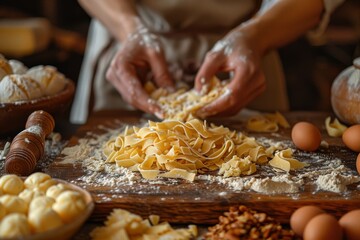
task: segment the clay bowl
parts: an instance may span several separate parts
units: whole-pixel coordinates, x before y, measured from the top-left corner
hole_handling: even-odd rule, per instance
[[[74,96],[75,89],[75,85],[72,80],[68,80],[64,90],[54,95],[40,98],[29,101],[22,101],[11,103],[0,103],[0,136],[13,135],[24,129],[28,116],[33,112],[37,110],[43,110],[51,114],[56,119],[61,117],[69,108]]]
[[[64,240],[71,239],[80,229],[85,222],[90,216],[93,211],[94,207],[94,203],[90,193],[87,191],[75,185],[60,179],[53,178],[59,183],[69,186],[70,188],[79,192],[83,195],[86,203],[86,208],[83,213],[69,223],[67,223],[57,228],[44,232],[21,238],[1,238],[1,240],[13,240],[17,239],[28,240],[49,240],[47,239],[56,240]],[[22,179],[26,179],[24,176]]]

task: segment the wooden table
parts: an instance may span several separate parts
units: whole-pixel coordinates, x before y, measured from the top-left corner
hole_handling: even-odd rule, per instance
[[[176,186],[159,186],[163,191],[163,195],[160,190],[153,194],[138,195],[137,188],[126,189],[115,197],[113,192],[109,192],[110,188],[88,185],[84,186],[92,193],[96,206],[92,217],[74,239],[86,239],[87,232],[98,225],[97,221],[101,220],[114,208],[122,207],[145,217],[151,214],[159,214],[162,219],[178,224],[194,223],[199,224],[215,224],[218,217],[231,206],[245,205],[256,210],[265,212],[274,217],[280,222],[287,223],[292,212],[300,206],[311,204],[319,205],[328,212],[338,217],[349,210],[358,208],[360,201],[360,193],[356,185],[350,186],[350,193],[346,195],[328,192],[318,192],[313,195],[314,189],[306,189],[295,198],[287,194],[269,195],[260,194],[255,192],[238,192],[223,188],[219,185],[207,186],[207,182],[190,183],[184,182]],[[347,167],[355,171],[355,160],[357,155],[345,147],[340,138],[333,138],[328,136],[324,127],[325,118],[331,113],[323,112],[290,112],[285,115],[291,125],[299,121],[310,121],[320,128],[324,140],[329,144],[329,148],[321,150],[321,154],[329,155],[335,158],[340,158]],[[116,127],[119,122],[131,124],[137,123],[142,116],[139,112],[112,111],[98,112],[91,116],[87,124],[79,127],[69,140],[68,146],[76,145],[80,138],[86,137],[89,132],[98,134],[102,133],[98,126]],[[85,172],[80,165],[68,165],[61,163],[62,158],[60,155],[45,171],[53,176],[70,181],[74,181]],[[244,124],[247,118],[211,119],[216,124],[222,124],[234,130],[245,131]],[[281,129],[276,134],[252,133],[246,134],[256,137],[266,137],[278,141],[290,141],[290,129]],[[104,201],[104,196],[108,197],[111,201]],[[140,187],[145,188],[146,184]],[[219,194],[220,190],[223,194]]]

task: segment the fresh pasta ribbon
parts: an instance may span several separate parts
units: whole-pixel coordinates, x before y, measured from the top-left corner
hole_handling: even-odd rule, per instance
[[[290,128],[290,125],[286,119],[280,112],[276,111],[275,113],[271,114],[265,114],[265,117],[270,120],[275,122],[279,125],[284,128]]]
[[[256,171],[256,164],[265,164],[268,160],[269,152],[253,138],[249,137],[225,127],[212,124],[208,125],[205,120],[193,119],[186,122],[174,120],[169,120],[161,122],[156,122],[148,121],[147,125],[141,127],[125,128],[124,132],[115,138],[108,141],[104,146],[103,153],[106,157],[106,163],[116,163],[118,166],[128,168],[133,171],[139,171],[144,178],[149,179],[156,179],[157,177],[178,178],[194,181],[196,173],[219,170],[219,174],[226,176],[250,175]]]
[[[175,229],[167,222],[159,222],[161,218],[157,215],[150,215],[148,219],[144,219],[137,215],[122,209],[114,209],[109,216],[108,216],[104,226],[98,227],[91,231],[90,235],[92,240],[97,240],[126,239],[130,240],[160,239],[177,239],[188,240],[193,239],[198,236],[198,230],[196,225],[188,225],[188,228],[179,228]]]
[[[257,116],[255,116],[250,118],[247,122],[246,128],[249,130],[256,132],[275,132],[279,130],[278,126],[276,122],[271,121],[265,117],[261,115]]]
[[[347,127],[339,122],[337,118],[336,117],[332,123],[331,121],[331,116],[327,117],[325,121],[325,125],[328,135],[334,137],[340,137],[344,133],[347,128]]]
[[[296,159],[292,157],[292,151],[289,147],[288,149],[283,150],[276,153],[274,157],[274,158],[269,161],[269,165],[270,165],[273,167],[281,169],[287,172],[288,172],[291,170],[295,170],[300,169],[308,165],[308,164],[301,162]]]
[[[232,159],[229,161],[222,164],[219,170],[219,175],[223,175],[225,177],[236,177],[241,175],[241,174],[245,175],[249,175],[253,174],[256,170],[256,165],[252,162],[251,161],[249,156],[245,158],[242,159],[235,155],[234,155]]]
[[[269,114],[257,115],[249,118],[247,122],[246,128],[251,131],[258,132],[277,132],[280,126],[284,128],[288,128],[291,126],[290,125],[286,119],[281,113],[277,112],[273,114]]]

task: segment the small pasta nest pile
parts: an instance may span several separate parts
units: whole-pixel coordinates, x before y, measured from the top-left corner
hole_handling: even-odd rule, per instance
[[[272,147],[266,148],[258,143],[254,138],[249,137],[225,127],[212,124],[208,126],[206,122],[198,119],[194,119],[184,122],[173,120],[166,120],[162,122],[156,122],[148,121],[147,125],[140,127],[126,127],[123,133],[112,139],[107,142],[104,147],[104,154],[108,163],[115,163],[119,166],[127,168],[133,171],[139,171],[145,179],[156,179],[157,177],[180,178],[193,181],[197,173],[203,173],[218,170],[220,175],[227,177],[245,175],[250,175],[256,171],[256,164],[264,164],[268,162],[268,158],[272,157],[276,148]]]

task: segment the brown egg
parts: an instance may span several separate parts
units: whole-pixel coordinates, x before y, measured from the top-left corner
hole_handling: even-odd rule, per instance
[[[311,123],[307,122],[299,122],[294,125],[292,129],[291,136],[292,140],[296,147],[302,150],[307,151],[315,151],[319,148],[321,141],[321,134],[319,130],[316,126]]]
[[[347,240],[356,240],[360,239],[360,209],[358,209],[349,212],[342,216],[339,221],[340,226],[343,228],[345,236]]]
[[[329,214],[324,213],[316,216],[311,219],[306,226],[304,230],[303,239],[306,240],[342,240],[343,236],[343,231],[340,225],[335,217]]]
[[[350,149],[356,152],[360,152],[360,124],[358,124],[350,127],[346,130],[345,131],[342,136],[342,139],[345,145]]]
[[[308,206],[304,206],[300,208],[293,212],[290,219],[290,225],[292,229],[297,235],[302,236],[304,231],[305,227],[310,220],[317,215],[324,213],[325,213],[321,208],[314,206],[310,205]]]
[[[358,173],[360,174],[360,152],[357,157],[356,164],[356,168]]]

